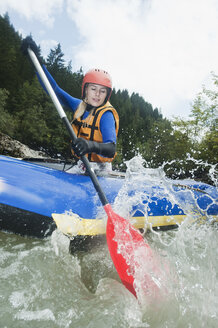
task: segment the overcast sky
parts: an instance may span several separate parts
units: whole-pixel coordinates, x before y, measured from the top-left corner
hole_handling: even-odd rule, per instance
[[[66,61],[72,60],[72,67],[75,72],[81,67],[85,71],[94,67],[103,68],[111,74],[113,80],[113,84],[116,89],[127,89],[130,93],[137,92],[155,107],[160,109],[164,117],[170,118],[174,116],[187,117],[190,113],[191,103],[204,84],[209,86],[212,71],[218,74],[218,0],[0,0],[0,14],[2,15],[8,12],[11,22],[17,31],[21,33],[23,37],[31,33],[37,44],[41,46],[43,56],[46,57],[50,49],[60,42]]]

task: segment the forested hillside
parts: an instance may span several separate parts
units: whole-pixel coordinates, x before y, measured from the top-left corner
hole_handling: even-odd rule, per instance
[[[125,160],[131,159],[135,155],[140,153],[145,160],[148,167],[157,167],[163,165],[170,177],[184,177],[189,176],[194,164],[189,163],[187,159],[193,158],[198,161],[204,160],[211,164],[217,163],[217,122],[214,114],[217,109],[217,91],[211,92],[204,89],[193,102],[193,107],[190,120],[177,119],[172,122],[163,117],[159,109],[155,108],[149,103],[136,93],[130,95],[127,90],[112,90],[111,102],[118,112],[120,119],[120,128],[117,147],[118,155],[114,162],[114,166],[121,168]],[[55,157],[59,155],[66,158],[70,156],[70,142],[69,137],[51,101],[39,83],[30,60],[22,54],[21,49],[22,37],[14,28],[8,15],[0,16],[0,132],[7,134],[12,137],[36,150],[46,151],[48,155]],[[71,63],[66,63],[60,44],[51,50],[47,58],[41,58],[61,88],[75,97],[80,98],[83,73],[82,67],[79,72],[73,72]],[[206,170],[208,174],[208,167],[196,172],[195,177],[203,178]],[[204,128],[206,130],[202,138],[198,138],[198,132]],[[217,88],[217,76],[213,74],[214,84]],[[66,107],[67,114],[70,120],[73,115]],[[174,161],[169,165],[164,163]]]

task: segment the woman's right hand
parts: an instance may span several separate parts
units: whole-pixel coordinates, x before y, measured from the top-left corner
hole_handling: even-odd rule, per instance
[[[28,36],[24,39],[23,40],[21,44],[21,50],[25,56],[26,55],[28,54],[28,48],[32,48],[31,49],[35,54],[37,57],[39,54],[39,49],[36,44],[34,40],[33,40],[31,36]]]

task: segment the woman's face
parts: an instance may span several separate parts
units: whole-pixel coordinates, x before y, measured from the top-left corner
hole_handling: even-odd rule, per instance
[[[107,88],[103,86],[96,84],[91,84],[90,82],[86,88],[86,97],[85,99],[87,103],[94,107],[98,107],[102,105],[104,102],[107,95]]]

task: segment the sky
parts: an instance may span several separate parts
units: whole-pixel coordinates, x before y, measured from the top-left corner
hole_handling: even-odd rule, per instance
[[[114,89],[127,89],[130,95],[134,92],[141,96],[155,108],[158,108],[165,118],[171,119],[175,117],[188,118],[191,112],[191,105],[203,86],[211,88],[211,72],[218,74],[218,0],[62,0],[0,0],[0,15],[9,14],[10,22],[23,38],[31,33],[34,40],[41,47],[42,55],[46,58],[51,49],[60,43],[66,62],[72,61],[72,71],[78,71],[82,66],[84,73],[91,68],[100,68],[109,72],[112,77]]]

